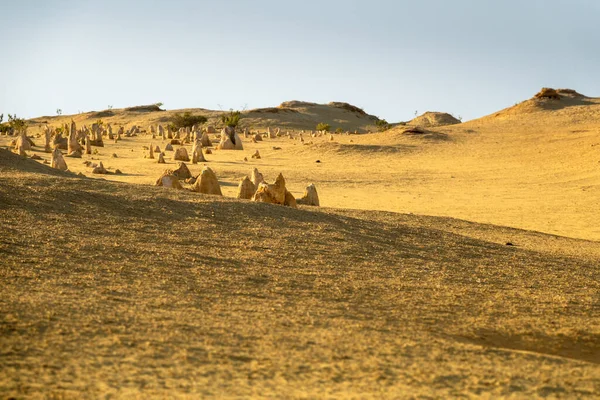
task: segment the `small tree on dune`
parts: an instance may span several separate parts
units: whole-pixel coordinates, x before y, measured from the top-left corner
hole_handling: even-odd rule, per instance
[[[224,125],[228,127],[232,127],[234,128],[238,126],[241,118],[241,112],[239,111],[233,111],[233,109],[230,109],[230,112],[221,116],[221,120]]]
[[[8,122],[10,129],[13,134],[17,134],[21,132],[25,132],[27,124],[25,120],[21,118],[18,118],[16,114],[12,115],[8,113]]]

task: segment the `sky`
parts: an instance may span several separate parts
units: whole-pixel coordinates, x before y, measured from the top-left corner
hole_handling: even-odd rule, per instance
[[[571,88],[590,96],[600,95],[600,28],[600,0],[369,0],[311,0],[295,1],[273,0],[170,1],[0,0],[0,113],[14,113],[25,118],[56,114],[57,108],[68,114],[162,102],[166,108],[246,109],[275,106],[288,99],[316,102],[345,101],[391,122],[406,121],[426,111],[443,111],[468,120],[487,115],[533,96],[542,87]]]

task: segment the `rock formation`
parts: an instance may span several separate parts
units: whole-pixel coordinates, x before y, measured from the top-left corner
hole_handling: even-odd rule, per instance
[[[112,131],[112,126],[109,124],[107,127],[108,134],[108,138],[109,140],[113,140],[114,138],[113,129]]]
[[[190,160],[186,149],[184,148],[186,147],[181,147],[177,149],[174,155],[173,159],[179,161],[185,161],[189,162]]]
[[[263,182],[264,182],[264,178],[262,174],[259,172],[257,168],[254,168],[252,172],[250,180],[254,185],[256,189],[260,183]]]
[[[206,162],[206,160],[202,152],[202,145],[200,140],[198,140],[194,142],[192,149],[192,162],[193,164],[197,164],[199,162]]]
[[[51,167],[54,168],[65,171],[68,169],[67,165],[63,157],[62,153],[58,147],[57,147],[53,150],[51,158]]]
[[[31,144],[25,133],[26,132],[21,132],[17,138],[15,142],[14,150],[15,149],[20,155],[22,151],[23,152],[27,150],[31,150]]]
[[[320,202],[319,199],[315,185],[311,183],[311,184],[306,187],[304,194],[302,198],[298,199],[298,204],[300,204],[312,206],[320,206]]]
[[[165,164],[165,162],[164,157],[162,153],[159,153],[158,159],[158,163],[161,164]]]
[[[222,130],[221,135],[220,142],[217,147],[217,149],[226,150],[243,150],[243,147],[241,139],[236,132],[234,127],[227,127]]]
[[[270,203],[271,204],[278,204],[296,208],[296,202],[294,197],[290,192],[286,190],[285,180],[282,174],[279,174],[274,184],[268,184],[265,182],[261,182],[258,186],[256,191],[252,199],[253,201]]]
[[[51,139],[52,137],[52,130],[50,127],[46,126],[44,130],[45,144],[44,151],[47,153],[51,153],[52,151]]]
[[[73,157],[80,158],[82,154],[82,149],[80,145],[77,140],[77,131],[75,122],[71,120],[70,131],[68,141],[68,147],[67,152],[69,157]]]
[[[191,191],[193,191],[205,194],[216,195],[222,196],[221,189],[216,175],[212,169],[207,166],[205,166],[200,174],[197,179]]]
[[[171,171],[165,171],[158,179],[155,184],[155,186],[160,186],[169,188],[182,190],[183,188],[179,181],[178,177],[172,174]]]
[[[89,136],[86,135],[85,140],[85,154],[87,155],[91,155],[92,153],[91,142]]]
[[[255,186],[248,176],[247,176],[242,180],[240,182],[238,188],[237,198],[240,199],[252,199],[253,196],[256,190]]]
[[[284,206],[287,206],[293,208],[297,208],[297,203],[295,198],[290,192],[286,190],[285,195]]]
[[[174,175],[178,177],[180,180],[184,180],[188,179],[192,177],[192,175],[189,169],[185,163],[181,162],[176,170],[170,170],[169,172]]]
[[[104,147],[104,145],[102,137],[102,129],[100,125],[96,123],[94,123],[93,125],[92,123],[90,145],[98,147]]]
[[[212,143],[208,134],[205,132],[204,134],[203,132],[201,139],[201,143],[203,147],[208,147],[212,146]]]
[[[99,162],[99,163],[92,171],[93,174],[107,174],[108,172],[104,167],[102,162]]]

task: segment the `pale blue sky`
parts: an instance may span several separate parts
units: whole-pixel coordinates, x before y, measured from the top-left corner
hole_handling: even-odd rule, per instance
[[[422,1],[386,0],[356,1],[349,0],[291,1],[276,0],[170,1],[0,0],[0,113],[16,113],[23,118],[54,114],[59,107],[65,114],[160,102],[168,109],[193,107],[234,109],[273,106],[290,99],[319,102],[346,101],[392,122],[411,119],[416,111],[444,111],[463,116],[464,120],[483,116],[532,96],[542,86],[573,88],[590,96],[600,95],[600,0],[426,0]]]

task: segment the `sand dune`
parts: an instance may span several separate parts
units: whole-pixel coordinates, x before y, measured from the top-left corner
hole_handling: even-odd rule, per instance
[[[382,133],[304,137],[304,143],[284,136],[255,143],[244,139],[244,151],[213,150],[205,163],[216,172],[225,198],[151,186],[165,169],[178,166],[166,151],[166,165],[143,157],[151,143],[163,149],[167,142],[142,135],[108,143],[95,154],[67,160],[70,172],[59,172],[41,163],[50,159],[35,136],[44,120],[51,124],[65,123],[72,117],[38,118],[30,129],[40,163],[0,149],[0,251],[2,255],[0,315],[0,394],[5,397],[72,397],[110,395],[118,397],[351,397],[368,398],[417,396],[444,397],[594,397],[600,393],[600,306],[600,215],[600,100],[562,91],[560,99],[534,98],[479,119],[449,126],[428,126],[424,134],[406,134],[402,125]],[[256,130],[279,126],[284,130],[312,129],[315,122],[338,122],[345,130],[374,131],[373,117],[338,103],[287,102],[276,108],[249,111],[241,121]],[[288,189],[298,198],[308,183],[316,184],[322,207],[289,208],[234,199],[238,181],[257,167],[271,183],[282,172]],[[114,124],[147,126],[168,119],[177,111],[121,110],[100,117]],[[94,175],[83,161],[102,162],[110,172],[120,169],[124,174]],[[89,113],[73,117],[79,124],[90,123],[100,116]],[[215,121],[221,113],[194,109]],[[197,176],[204,163],[187,166]],[[8,145],[12,138],[1,137],[0,145]],[[262,158],[250,158],[257,149]]]

